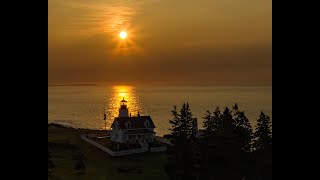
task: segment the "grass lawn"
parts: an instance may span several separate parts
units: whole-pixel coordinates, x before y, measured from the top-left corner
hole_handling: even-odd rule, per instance
[[[150,152],[119,157],[111,157],[106,153],[84,141],[80,137],[81,134],[85,134],[86,130],[82,130],[70,128],[54,127],[48,127],[48,148],[50,152],[51,159],[55,166],[49,174],[49,179],[71,179],[110,180],[125,180],[129,179],[136,180],[150,179],[155,180],[160,179],[158,180],[169,179],[164,170],[164,166],[167,161],[167,157],[166,152],[151,153]],[[76,152],[80,152],[84,153],[86,159],[85,163],[86,169],[84,174],[78,174],[74,169],[74,163],[75,161],[73,157]],[[142,174],[131,172],[133,173],[119,171],[119,169],[125,169],[128,168],[136,168],[142,170]],[[96,132],[89,130],[88,134]]]

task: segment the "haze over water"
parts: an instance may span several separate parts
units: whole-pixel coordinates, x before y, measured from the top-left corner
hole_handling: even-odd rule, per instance
[[[254,127],[261,110],[272,118],[272,86],[257,87],[233,86],[209,86],[205,87],[193,86],[162,86],[154,87],[140,86],[136,87],[132,86],[48,86],[48,121],[50,122],[63,124],[78,128],[104,129],[105,123],[103,120],[104,109],[107,116],[107,128],[109,128],[113,120],[118,114],[118,110],[120,102],[124,97],[128,102],[129,112],[135,117],[139,111],[141,115],[150,115],[154,122],[156,127],[156,131],[157,135],[162,135],[168,133],[170,127],[169,120],[171,117],[171,111],[176,104],[179,110],[183,102],[189,102],[191,111],[196,119],[198,117],[198,124],[201,129],[203,122],[202,118],[207,110],[213,111],[218,105],[222,111],[227,105],[230,109],[237,101],[240,110],[244,110],[252,126]]]

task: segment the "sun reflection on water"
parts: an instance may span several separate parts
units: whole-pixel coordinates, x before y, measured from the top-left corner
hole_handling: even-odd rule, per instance
[[[123,98],[127,101],[127,105],[129,110],[129,114],[131,113],[132,116],[136,116],[138,112],[143,113],[141,110],[142,110],[142,106],[138,96],[137,95],[135,89],[135,87],[131,86],[113,86],[112,89],[111,93],[106,97],[106,102],[105,109],[107,124],[106,123],[107,129],[110,129],[110,127],[115,117],[118,117],[119,114],[120,102]],[[104,126],[103,129],[105,128]]]

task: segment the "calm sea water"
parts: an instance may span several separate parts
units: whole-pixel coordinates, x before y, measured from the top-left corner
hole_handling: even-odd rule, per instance
[[[134,117],[139,111],[141,115],[150,115],[155,123],[157,135],[162,135],[168,133],[170,127],[169,120],[171,117],[171,111],[174,105],[180,106],[185,102],[189,102],[190,108],[193,114],[198,120],[198,124],[201,129],[202,125],[202,118],[207,110],[213,111],[218,105],[222,111],[227,105],[230,109],[237,101],[240,109],[244,111],[254,128],[256,122],[261,110],[272,118],[272,87],[192,87],[143,87],[121,86],[48,86],[48,121],[62,124],[78,128],[104,129],[106,125],[109,129],[115,115],[118,116],[118,110],[120,102],[124,97],[128,102],[129,111]],[[106,112],[107,118],[107,124],[103,119],[104,110]]]

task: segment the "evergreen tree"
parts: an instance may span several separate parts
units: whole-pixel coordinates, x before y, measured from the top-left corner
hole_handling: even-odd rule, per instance
[[[251,150],[251,141],[253,136],[252,127],[247,117],[245,116],[244,111],[240,111],[237,104],[236,103],[233,107],[233,117],[234,121],[233,126],[233,133],[237,135],[240,142],[243,150],[247,152]]]
[[[213,132],[213,118],[212,113],[208,110],[207,109],[205,116],[203,118],[204,135],[206,137],[210,136]]]
[[[171,143],[175,144],[175,139],[177,139],[178,135],[181,134],[180,127],[181,129],[181,121],[177,111],[177,107],[176,104],[173,108],[172,113],[173,119],[171,120],[169,120],[170,125],[171,123],[172,128],[168,130],[171,130]]]
[[[171,130],[171,134],[174,142],[178,139],[181,139],[190,140],[192,136],[193,126],[193,119],[192,114],[190,110],[189,105],[188,103],[184,103],[181,108],[180,111],[180,113],[177,112],[177,108],[175,105],[174,108],[172,111],[173,119],[169,121],[172,126]]]
[[[181,108],[179,113],[175,105],[172,112],[173,119],[169,121],[172,126],[171,131],[171,136],[172,140],[171,141],[173,145],[170,149],[170,152],[173,158],[169,158],[167,166],[168,168],[168,172],[173,178],[181,173],[187,176],[192,172],[192,168],[193,158],[192,154],[193,154],[192,148],[193,144],[193,118],[188,103],[184,103]],[[170,167],[176,167],[174,171],[169,171]]]
[[[254,145],[253,143],[254,148],[258,151],[264,150],[266,146],[271,145],[272,143],[271,124],[271,122],[270,117],[261,112],[258,120],[257,121],[256,130],[254,134]]]
[[[232,116],[232,112],[230,111],[228,107],[227,106],[221,115],[223,136],[224,135],[228,135],[226,136],[232,135],[233,131],[233,127],[234,121]]]
[[[213,126],[212,124],[214,134],[219,135],[221,135],[223,130],[222,123],[222,119],[221,112],[219,108],[220,107],[216,107],[216,108],[213,114],[213,124],[212,122]]]
[[[190,110],[189,105],[188,103],[184,103],[180,111],[181,129],[181,135],[187,137],[188,139],[192,137],[193,125],[193,119],[192,114]]]
[[[217,107],[213,114],[209,111],[206,112],[205,117],[203,117],[204,127],[205,136],[217,135],[221,135],[222,130],[222,126],[221,113],[219,107]]]

